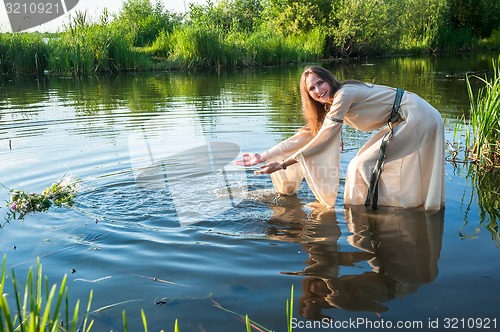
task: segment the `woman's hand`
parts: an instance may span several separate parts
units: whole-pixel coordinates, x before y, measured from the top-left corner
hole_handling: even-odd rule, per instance
[[[254,171],[254,174],[271,174],[275,172],[276,171],[283,169],[283,167],[282,163],[276,162],[273,162],[260,166],[260,169],[256,171]]]
[[[256,153],[244,153],[242,159],[234,161],[233,165],[244,166],[253,166],[257,164],[261,163],[265,161],[260,154]]]

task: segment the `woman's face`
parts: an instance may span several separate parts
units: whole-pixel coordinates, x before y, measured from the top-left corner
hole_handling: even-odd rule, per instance
[[[331,89],[330,85],[316,74],[312,73],[306,77],[305,82],[306,87],[309,94],[312,99],[323,104],[329,102],[331,94]]]

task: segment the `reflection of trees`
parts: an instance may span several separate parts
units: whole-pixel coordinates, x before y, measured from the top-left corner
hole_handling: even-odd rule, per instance
[[[38,79],[28,79],[20,81],[12,81],[6,82],[0,79],[0,92],[2,97],[0,101],[0,110],[16,108],[24,111],[11,115],[14,117],[19,116],[25,118],[30,118],[33,116],[38,114],[41,108],[49,102],[49,82],[42,78]]]
[[[275,130],[281,133],[286,133],[285,139],[298,128],[304,125],[304,121],[302,117],[300,89],[299,83],[303,68],[297,68],[293,70],[290,69],[272,72],[270,78],[272,83],[267,86],[266,92],[269,96],[269,104],[271,108],[270,112],[271,130]]]
[[[47,131],[48,127],[46,123],[39,116],[44,108],[46,108],[50,105],[49,82],[41,77],[38,79],[29,79],[10,81],[7,82],[0,79],[0,93],[1,97],[0,104],[0,134],[6,138],[15,138],[40,135]],[[27,130],[24,123],[30,121],[36,121],[38,122]]]
[[[494,170],[483,172],[477,170],[475,165],[467,165],[465,177],[470,181],[472,191],[470,195],[466,195],[467,187],[464,193],[462,204],[466,205],[466,210],[464,219],[464,223],[459,232],[461,237],[465,238],[470,237],[479,231],[476,222],[469,225],[469,212],[472,206],[477,204],[479,208],[479,224],[491,233],[491,237],[495,241],[498,248],[500,248],[500,233],[499,229],[500,215],[500,194],[499,190],[500,186],[500,173]],[[470,226],[474,229],[473,233],[469,233],[468,226]],[[456,166],[455,171],[461,173],[462,169]]]
[[[346,236],[347,241],[352,247],[346,250],[339,246],[338,241],[342,237],[335,211],[321,208],[314,210],[307,216],[299,203],[284,207],[273,207],[274,214],[269,223],[282,226],[271,228],[270,236],[275,239],[302,243],[309,254],[309,258],[303,271],[291,273],[304,276],[299,311],[303,317],[317,320],[327,317],[322,313],[322,309],[337,308],[353,311],[385,312],[387,308],[384,303],[395,298],[400,298],[417,291],[420,285],[433,281],[438,274],[437,263],[441,248],[444,211],[432,213],[414,209],[406,210],[382,207],[375,211],[368,210],[363,207],[349,207],[344,210],[344,218],[350,234]],[[359,267],[368,266],[368,270]]]
[[[132,122],[132,127],[136,127],[161,114],[181,112],[187,108],[196,110],[206,132],[214,132],[221,122],[221,116],[241,115],[261,117],[264,112],[269,120],[268,131],[275,131],[287,137],[303,124],[298,80],[305,65],[295,67],[250,69],[208,73],[190,72],[129,73],[118,76],[105,76],[76,80],[71,79],[29,80],[2,83],[2,94],[7,96],[0,107],[27,108],[23,116],[39,110],[39,105],[51,107],[53,103],[74,108],[79,119],[79,126],[84,126],[82,133],[89,133],[94,127],[99,132],[108,136],[116,136],[116,126],[124,121]],[[468,104],[465,83],[461,78],[472,67],[475,71],[490,67],[489,56],[441,61],[431,58],[409,58],[375,59],[369,63],[365,60],[359,61],[355,60],[332,62],[325,65],[340,79],[356,79],[401,87],[419,94],[430,101],[444,114],[455,114]],[[128,112],[128,117],[117,117]]]

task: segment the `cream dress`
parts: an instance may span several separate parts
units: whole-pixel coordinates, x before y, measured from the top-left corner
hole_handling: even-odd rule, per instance
[[[313,137],[310,133],[303,130],[261,154],[267,162],[278,161],[291,157],[299,163],[271,174],[272,181],[276,191],[288,195],[296,194],[304,177],[318,201],[328,207],[334,207],[338,192],[340,173],[340,140],[342,124],[331,119],[341,119],[346,124],[356,129],[367,132],[383,128],[366,142],[350,162],[347,171],[344,192],[344,205],[362,205],[365,201],[371,176],[377,159],[382,138],[389,130],[386,125],[395,99],[396,89],[380,85],[346,84],[335,94],[332,105],[318,134]],[[406,208],[422,206],[427,210],[436,210],[444,206],[444,135],[443,120],[436,109],[416,94],[405,91],[399,112],[401,121],[394,129],[394,133],[386,148],[386,159],[378,185],[378,204]]]

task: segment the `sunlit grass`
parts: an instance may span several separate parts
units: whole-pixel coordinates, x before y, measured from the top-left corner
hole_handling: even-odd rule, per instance
[[[19,291],[18,281],[13,270],[11,276],[14,295],[5,293],[5,283],[8,278],[7,273],[6,256],[4,256],[0,279],[0,332],[16,332],[20,331],[29,332],[55,331],[88,332],[92,331],[94,321],[89,318],[90,314],[104,310],[117,304],[91,311],[91,305],[94,291],[90,292],[89,299],[84,314],[79,316],[80,300],[77,301],[72,311],[69,310],[69,300],[66,274],[63,278],[59,287],[55,284],[50,287],[47,277],[43,275],[43,268],[38,257],[35,272],[30,267],[22,295]],[[215,307],[239,317],[248,332],[253,330],[270,332],[271,330],[252,320],[246,315],[242,315],[223,307],[213,299],[212,300]],[[286,302],[287,331],[292,332],[294,288],[292,284],[290,295]],[[129,331],[129,327],[126,313],[123,309],[122,314],[123,332]],[[145,313],[141,309],[141,318],[144,332],[148,332],[148,325]],[[179,322],[176,318],[173,331],[180,332]],[[8,300],[15,302],[15,307],[11,308]]]
[[[498,179],[500,167],[500,55],[498,60],[493,59],[493,78],[472,75],[466,77],[467,86],[470,103],[470,119],[464,118],[455,125],[453,144],[450,144],[451,156],[449,160],[466,164],[467,178],[471,181],[472,191],[470,203],[476,196],[480,212],[480,224],[490,232],[494,241],[500,247],[500,234],[498,224],[500,220],[500,202],[498,198],[500,194]],[[470,79],[476,79],[485,84],[481,87],[475,95],[473,91]],[[463,152],[463,160],[458,156]],[[470,209],[471,202],[466,210]],[[463,141],[460,137],[465,137]]]
[[[14,295],[4,293],[5,282],[7,278],[6,271],[6,257],[4,257],[2,268],[0,288],[0,331],[12,332],[21,331],[29,332],[44,331],[82,331],[87,332],[91,330],[94,321],[88,321],[88,316],[93,294],[90,292],[88,304],[84,314],[82,323],[79,322],[79,310],[80,302],[78,299],[71,315],[68,305],[68,290],[66,284],[67,279],[66,274],[63,278],[58,291],[56,283],[49,288],[48,279],[43,277],[43,270],[38,258],[34,273],[31,267],[28,273],[24,288],[24,293],[20,294],[18,281],[13,270],[12,273],[12,280]],[[15,300],[15,308],[11,309],[8,300],[9,296],[13,296]],[[65,310],[61,310],[63,301],[65,302]]]
[[[152,46],[144,48],[147,53],[160,57],[174,68],[213,69],[271,65],[281,65],[319,60],[322,56],[324,49],[324,39],[318,29],[302,35],[285,36],[271,32],[259,31],[250,33],[236,32],[224,33],[216,29],[212,30],[189,26],[176,29],[171,34],[161,33]]]
[[[43,72],[47,65],[47,61],[49,49],[42,36],[42,35],[34,33],[0,33],[0,75],[8,75],[13,76],[23,74],[38,74]]]
[[[467,76],[467,84],[470,102],[470,129],[466,133],[466,144],[470,149],[470,156],[482,169],[486,169],[500,168],[500,56],[497,61],[493,60],[493,79],[483,78],[475,76]],[[472,78],[477,78],[486,85],[478,91],[475,96],[472,90],[470,80]]]
[[[148,57],[134,50],[131,43],[127,38],[126,32],[119,27],[108,22],[108,15],[105,10],[101,16],[99,22],[93,23],[89,22],[85,13],[79,13],[68,23],[65,31],[57,38],[51,39],[49,43],[49,62],[48,69],[53,73],[59,73],[70,74],[74,76],[90,75],[98,73],[110,73],[129,70],[143,70],[151,68],[151,63]]]

